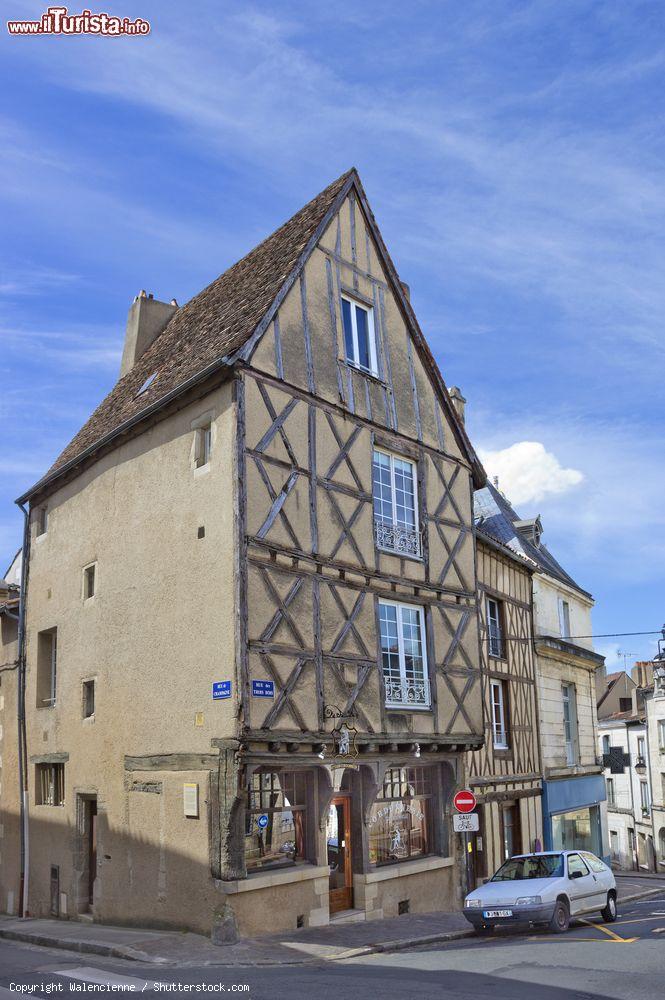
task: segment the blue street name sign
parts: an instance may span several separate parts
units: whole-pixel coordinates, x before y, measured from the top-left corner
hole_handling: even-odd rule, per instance
[[[231,697],[231,680],[215,682],[212,685],[212,696],[214,700],[225,699]]]
[[[274,681],[270,680],[252,680],[252,697],[261,697],[274,698]]]

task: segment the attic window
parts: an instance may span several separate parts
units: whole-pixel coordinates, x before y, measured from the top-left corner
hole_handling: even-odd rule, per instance
[[[152,384],[157,376],[157,373],[153,373],[147,378],[140,388],[136,394],[138,396],[144,393]]]

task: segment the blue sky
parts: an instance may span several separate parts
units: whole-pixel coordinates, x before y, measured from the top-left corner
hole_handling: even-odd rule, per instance
[[[351,164],[358,167],[379,224],[448,384],[459,384],[468,399],[468,428],[489,469],[524,516],[541,512],[547,543],[573,576],[596,596],[595,633],[657,629],[665,619],[665,469],[663,439],[665,216],[663,93],[665,82],[665,8],[662,3],[500,0],[396,3],[274,4],[122,0],[101,9],[153,22],[149,38],[103,39],[75,37],[2,39],[2,92],[12,96],[0,116],[0,213],[4,224],[0,260],[0,411],[4,433],[0,459],[0,569],[20,543],[20,520],[12,499],[42,474],[117,378],[127,308],[140,288],[183,303]],[[654,654],[655,637],[597,641],[612,668],[621,649],[632,659]],[[47,4],[7,0],[5,17],[39,16]]]

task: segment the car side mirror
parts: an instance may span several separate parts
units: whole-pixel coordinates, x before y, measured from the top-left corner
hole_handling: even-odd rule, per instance
[[[578,870],[576,870],[570,873],[569,874],[569,879],[577,879],[583,877],[584,873]]]

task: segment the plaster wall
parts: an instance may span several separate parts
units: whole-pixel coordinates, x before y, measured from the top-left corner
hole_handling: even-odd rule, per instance
[[[138,791],[135,776],[125,773],[125,755],[211,754],[211,739],[235,735],[237,711],[234,656],[233,477],[228,474],[235,430],[231,387],[228,383],[116,449],[48,499],[48,531],[32,542],[28,600],[26,696],[30,753],[31,910],[36,916],[48,913],[50,866],[57,865],[69,916],[82,906],[85,855],[81,795],[98,797],[98,862],[93,911],[96,919],[210,928],[211,886],[205,770],[189,776],[201,784],[201,818],[184,821],[181,786],[188,773],[141,776],[155,788]],[[57,692],[55,706],[37,707],[37,633],[57,626]],[[65,800],[62,806],[36,805],[35,764],[65,758]],[[197,423],[212,420],[212,452],[208,467],[194,469],[194,442]],[[95,680],[95,713],[89,720],[82,717],[82,681]],[[83,600],[82,568],[94,562],[97,568],[94,597]],[[212,701],[212,682],[231,679],[235,696],[227,701]]]

